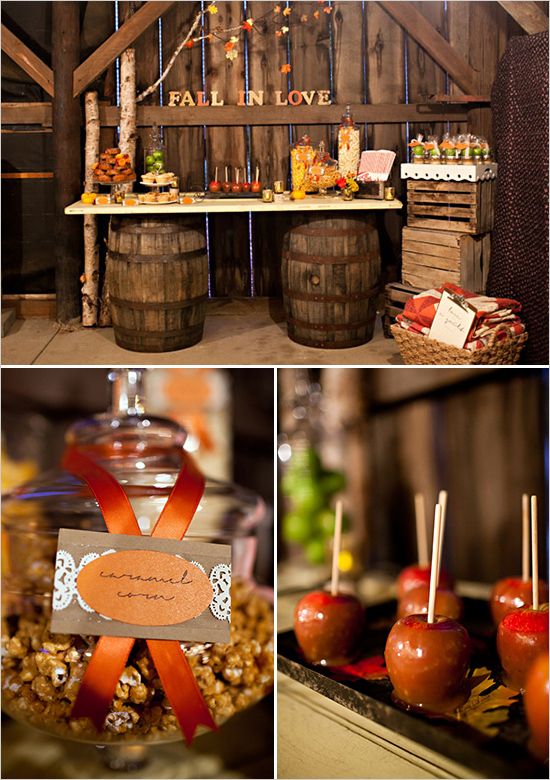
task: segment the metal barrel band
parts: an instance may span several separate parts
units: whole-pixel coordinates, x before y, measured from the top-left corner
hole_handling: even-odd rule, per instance
[[[181,233],[183,230],[194,231],[204,234],[204,225],[199,222],[184,224],[180,222],[162,221],[153,221],[149,224],[142,218],[139,225],[128,221],[128,217],[118,217],[120,218],[111,220],[110,229],[115,232],[122,231],[129,234],[164,235],[175,235]]]
[[[297,343],[315,348],[330,349],[340,349],[351,348],[364,345],[367,339],[364,337],[334,342],[329,342],[321,340],[313,342],[312,340],[307,340],[302,339],[294,333],[292,329],[289,329],[289,338]]]
[[[164,263],[190,260],[199,257],[206,257],[206,247],[182,252],[180,251],[169,254],[160,254],[156,255],[133,253],[124,253],[109,249],[108,254],[109,258],[116,262],[124,262],[143,263],[160,262]]]
[[[355,293],[351,293],[344,295],[327,295],[312,293],[307,293],[291,290],[287,288],[283,288],[283,295],[287,297],[291,300],[306,301],[328,303],[344,303],[357,302],[375,297],[379,291],[379,287],[375,286],[363,292]]]
[[[313,323],[293,318],[294,317],[287,317],[287,323],[291,325],[311,330],[317,330],[325,332],[353,330],[353,329],[366,328],[368,325],[367,321],[363,320],[354,322],[336,324],[330,323]]]
[[[130,301],[125,299],[121,299],[111,295],[110,302],[116,306],[126,310],[133,309],[145,311],[164,310],[177,310],[192,307],[203,302],[206,302],[208,298],[207,293],[202,295],[180,301],[163,302],[148,302]]]
[[[360,229],[334,229],[326,228],[320,229],[304,227],[301,226],[292,228],[290,232],[291,235],[301,235],[311,237],[317,237],[321,238],[336,237],[361,236],[371,232],[375,229],[374,226],[369,223],[365,223]]]
[[[115,333],[129,338],[134,340],[138,334],[146,339],[161,337],[180,338],[195,333],[202,334],[204,323],[202,322],[180,329],[172,330],[153,330],[131,329],[118,325],[113,322]]]
[[[362,264],[371,262],[378,259],[379,255],[375,252],[369,252],[359,255],[344,255],[336,256],[309,254],[291,250],[287,252],[287,261],[291,261],[299,263],[317,264],[324,265],[341,265]]]

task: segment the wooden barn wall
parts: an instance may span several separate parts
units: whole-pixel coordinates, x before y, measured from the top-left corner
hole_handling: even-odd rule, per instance
[[[295,3],[288,38],[276,38],[270,17],[274,1],[217,2],[218,14],[208,19],[211,24],[226,27],[239,23],[245,11],[260,21],[235,61],[226,60],[222,44],[199,45],[183,50],[161,90],[146,99],[145,105],[166,104],[169,89],[217,90],[228,104],[237,102],[238,89],[266,90],[266,97],[276,89],[328,89],[335,104],[423,102],[430,94],[462,93],[438,64],[373,0],[362,2],[331,2],[332,14],[321,13],[320,21],[303,25],[297,19],[302,12],[310,15],[320,7],[316,2]],[[307,131],[315,145],[323,139],[334,154],[337,126],[280,126],[260,127],[209,127],[163,128],[169,168],[179,174],[182,188],[203,187],[217,167],[221,179],[225,165],[252,171],[259,163],[263,181],[289,180],[289,144]],[[207,218],[211,296],[279,295],[280,290],[279,267],[285,216],[243,215],[218,215]],[[413,4],[481,75],[481,94],[488,94],[500,59],[510,36],[523,33],[497,2],[423,1]],[[178,2],[135,42],[138,89],[143,89],[155,80],[201,6],[201,2]],[[407,158],[407,142],[416,132],[441,133],[447,129],[457,132],[468,129],[491,136],[491,114],[489,106],[471,110],[469,124],[366,124],[361,127],[361,147],[394,149],[398,155],[391,179],[399,197],[405,196],[397,164]],[[27,195],[11,199],[4,220],[18,225],[4,258],[7,274],[21,285],[20,293],[44,291],[44,281],[37,286],[35,276],[22,271],[31,250],[20,243],[14,252],[14,240],[32,231],[29,214],[17,205],[32,196],[32,184],[18,183]],[[82,59],[95,48],[119,25],[142,3],[103,1],[83,4]],[[378,215],[383,259],[383,282],[399,278],[402,213],[389,212]],[[3,3],[8,25],[40,53],[44,51],[44,34],[33,28],[32,15],[25,14],[26,37],[14,12],[17,6],[40,6],[40,28],[48,29],[48,3]],[[116,66],[111,66],[95,85],[103,101],[116,104]],[[41,261],[34,259],[53,283],[51,252],[38,240],[44,254]],[[139,128],[137,168],[143,164],[143,146],[149,129]],[[114,129],[102,129],[102,147],[114,143]],[[12,166],[10,144],[3,143],[3,166]],[[290,75],[280,74],[280,66],[288,62],[292,68]],[[45,154],[42,166],[52,166]]]

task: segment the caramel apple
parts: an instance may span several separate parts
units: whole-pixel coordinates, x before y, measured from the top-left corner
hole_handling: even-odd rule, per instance
[[[534,609],[526,607],[515,610],[504,617],[499,625],[497,633],[497,649],[503,671],[503,680],[506,686],[514,690],[521,691],[525,689],[527,674],[530,666],[541,652],[548,652],[549,625],[548,612],[548,606],[542,609]]]
[[[431,571],[431,566],[412,565],[405,568],[400,574],[397,580],[397,597],[399,602],[407,592],[416,588],[422,585],[429,586]],[[453,590],[454,586],[454,579],[446,572],[441,569],[439,577],[439,586],[445,590]]]
[[[505,616],[516,609],[532,606],[532,579],[524,580],[520,577],[510,577],[499,580],[493,588],[490,598],[490,604],[493,620],[496,626],[500,623]],[[547,584],[539,579],[539,594],[541,602],[547,602],[549,594]]]
[[[444,616],[436,615],[433,623],[429,623],[427,615],[410,615],[397,621],[392,628],[388,637],[385,650],[385,658],[389,676],[394,688],[394,696],[407,705],[433,713],[452,712],[469,698],[469,689],[466,679],[471,650],[471,642],[467,631],[461,624]]]
[[[428,610],[429,592],[429,585],[420,585],[406,593],[398,604],[398,618],[404,617],[408,615],[423,614],[427,614]],[[445,616],[453,620],[460,620],[463,613],[463,605],[462,601],[453,591],[442,588],[438,588],[436,592],[435,605],[435,610],[436,614]]]
[[[357,651],[364,627],[364,610],[357,598],[350,594],[340,593],[334,595],[325,591],[317,591],[305,595],[297,604],[294,617],[294,630],[299,645],[308,663],[326,666],[337,666],[347,663],[353,659]]]
[[[548,761],[549,752],[549,659],[546,651],[537,657],[530,667],[527,675],[523,700],[527,719],[531,734],[529,749],[540,761]]]

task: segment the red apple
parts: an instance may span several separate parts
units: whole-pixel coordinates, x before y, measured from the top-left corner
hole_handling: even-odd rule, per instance
[[[231,190],[233,193],[237,193],[241,192],[241,184],[237,182],[233,182],[231,185]]]
[[[227,182],[223,182],[221,186],[224,193],[227,193],[231,191],[231,185],[230,183],[226,181]]]
[[[541,652],[548,652],[549,625],[548,610],[547,604],[543,609],[536,610],[526,607],[515,610],[504,617],[498,627],[497,636],[497,649],[501,663],[505,685],[514,690],[524,691],[528,671],[531,664]]]
[[[429,585],[420,585],[406,593],[398,604],[398,618],[416,614],[427,614],[428,610],[429,590]],[[438,588],[436,592],[435,613],[439,615],[443,615],[453,620],[460,620],[463,613],[463,607],[462,600],[452,591]]]
[[[261,182],[257,181],[253,181],[250,186],[251,192],[252,192],[256,193],[261,191],[262,190],[262,186]]]
[[[242,190],[245,192],[249,192],[251,187],[251,184],[248,182],[243,182],[241,186],[242,186]]]
[[[515,610],[523,607],[532,606],[532,580],[530,579],[524,582],[520,577],[510,577],[498,581],[494,586],[490,598],[490,605],[494,623],[497,626],[506,615]],[[548,587],[546,583],[539,579],[539,597],[541,602],[548,602]]]
[[[532,663],[527,674],[524,698],[524,703],[527,720],[531,733],[529,748],[534,755],[541,761],[548,761],[549,751],[549,660],[547,652],[542,652]]]
[[[307,661],[311,663],[332,666],[342,665],[352,660],[356,654],[364,627],[364,610],[357,598],[350,594],[340,593],[334,596],[326,591],[317,591],[305,595],[296,606],[294,618],[294,629],[298,643]]]
[[[471,643],[467,630],[456,621],[437,615],[433,624],[428,623],[426,615],[410,615],[397,621],[392,628],[386,642],[385,659],[390,679],[394,688],[394,695],[402,702],[410,706],[434,713],[452,712],[469,698],[469,691],[466,678],[471,651]]]
[[[430,585],[431,567],[429,566],[411,565],[402,570],[397,580],[397,597],[400,601],[406,592],[421,585]],[[441,569],[438,587],[447,590],[453,590],[454,586],[454,579],[446,572]]]
[[[209,191],[212,192],[219,192],[221,188],[221,183],[217,181],[211,181],[209,185]]]

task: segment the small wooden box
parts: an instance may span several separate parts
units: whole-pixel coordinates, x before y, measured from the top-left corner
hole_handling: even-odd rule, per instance
[[[463,181],[432,181],[407,179],[407,223],[409,227],[437,230],[454,231],[462,233],[479,234],[492,230],[494,219],[494,201],[496,189],[496,179],[475,182]]]
[[[393,338],[390,328],[395,323],[395,319],[397,315],[403,312],[407,300],[422,291],[421,289],[413,287],[407,286],[401,283],[388,283],[385,288],[385,302],[384,313],[382,317],[383,331],[386,338]]]
[[[384,199],[384,191],[386,186],[388,186],[388,182],[380,181],[368,181],[366,182],[358,182],[359,186],[359,189],[355,195],[356,198],[363,199]]]
[[[440,286],[446,282],[451,282],[473,292],[485,292],[491,253],[491,236],[489,232],[479,236],[451,232],[404,227],[402,237],[402,283],[422,289],[427,289]]]

